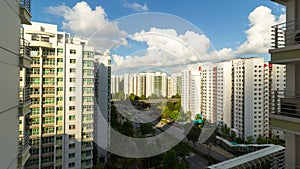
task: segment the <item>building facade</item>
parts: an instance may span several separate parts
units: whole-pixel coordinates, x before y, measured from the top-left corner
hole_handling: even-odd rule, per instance
[[[220,126],[225,125],[233,130],[238,137],[246,140],[251,138],[255,140],[259,136],[270,137],[269,114],[274,112],[269,103],[272,98],[272,92],[276,89],[282,89],[286,86],[284,82],[285,76],[285,67],[286,66],[266,63],[263,58],[246,58],[244,59],[238,59],[217,63],[205,63],[189,68],[183,74],[182,105],[184,112],[190,111],[192,115],[192,119],[197,114],[202,114],[205,119],[212,123],[216,123]],[[282,135],[283,133],[279,131],[274,131],[274,134],[278,135]]]
[[[78,38],[73,38],[67,33],[57,31],[57,25],[33,22],[29,25],[24,26],[24,38],[30,42],[31,46],[31,70],[30,75],[31,103],[30,107],[31,111],[29,124],[30,123],[31,134],[30,139],[31,147],[29,160],[25,163],[25,168],[92,168],[93,151],[93,142],[94,90],[94,47],[87,46],[87,42]]]
[[[300,13],[300,5],[299,1],[295,0],[272,0],[275,2],[285,6],[286,8],[286,22],[272,27],[272,49],[269,51],[271,55],[271,62],[273,63],[282,64],[286,65],[286,90],[281,92],[277,90],[273,97],[278,99],[274,99],[273,108],[276,114],[271,114],[271,128],[280,130],[285,132],[285,144],[286,148],[285,155],[285,168],[300,168],[300,144],[299,146],[300,138],[300,94],[300,49],[299,45],[300,41],[299,39],[300,35],[299,23]],[[283,94],[283,98],[279,98],[282,96]]]
[[[4,23],[0,25],[1,32],[0,49],[0,69],[1,83],[0,96],[1,94],[0,109],[1,114],[0,121],[0,128],[1,138],[0,142],[1,156],[0,163],[2,168],[14,169],[18,167],[22,168],[22,167],[28,158],[29,154],[29,146],[27,143],[27,128],[25,123],[24,123],[29,112],[29,107],[30,101],[25,94],[28,90],[25,85],[20,87],[19,79],[20,69],[29,69],[30,65],[30,59],[28,55],[29,48],[20,35],[20,24],[31,24],[31,0],[18,0],[16,1],[0,1],[0,7],[1,21]],[[25,93],[18,91],[23,91],[24,88]],[[21,52],[25,51],[25,53]]]

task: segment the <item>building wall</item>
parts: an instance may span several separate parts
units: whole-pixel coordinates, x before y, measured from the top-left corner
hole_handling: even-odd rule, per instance
[[[18,152],[18,138],[19,130],[18,126],[19,118],[18,120],[19,92],[19,55],[20,47],[19,49],[20,26],[20,12],[19,1],[0,1],[0,8],[1,20],[2,24],[0,24],[1,35],[0,46],[0,75],[1,79],[0,86],[0,130],[1,135],[0,144],[0,157],[1,155],[0,163],[2,168],[6,168],[13,169],[17,168],[18,158],[17,160]]]

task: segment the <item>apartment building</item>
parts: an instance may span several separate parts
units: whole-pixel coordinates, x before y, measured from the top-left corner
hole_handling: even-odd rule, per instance
[[[92,168],[93,148],[93,132],[94,100],[94,47],[87,46],[87,42],[78,38],[73,38],[67,33],[57,31],[57,25],[33,22],[32,25],[24,25],[24,38],[30,42],[31,46],[31,70],[30,74],[31,104],[30,124],[31,134],[30,139],[31,147],[29,160],[25,163],[25,168]]]
[[[169,91],[168,86],[168,76],[166,73],[162,72],[139,72],[141,73],[133,74],[127,74],[115,76],[116,75],[111,76],[114,78],[112,84],[113,85],[112,89],[112,94],[116,94],[120,89],[123,89],[125,96],[129,96],[132,93],[138,96],[140,96],[144,95],[148,97],[154,94],[158,96],[166,97],[169,95],[168,92]],[[115,88],[120,87],[117,89]],[[119,79],[121,80],[116,80]]]
[[[255,139],[260,136],[268,137],[270,136],[269,121],[269,114],[275,112],[271,108],[269,103],[272,98],[272,92],[276,89],[283,89],[285,86],[284,82],[285,74],[285,69],[284,65],[278,65],[265,63],[263,58],[246,58],[242,59],[238,59],[217,63],[204,63],[191,68],[191,67],[183,73],[182,107],[185,112],[191,111],[192,117],[198,114],[202,114],[204,118],[205,118],[212,123],[217,123],[219,126],[226,125],[235,131],[236,135],[246,140],[251,138]],[[283,133],[279,131],[274,131],[274,134],[278,135],[282,135]]]
[[[277,94],[281,95],[283,94],[284,98],[274,99],[275,103],[273,104],[274,106],[275,114],[270,114],[271,120],[271,128],[280,130],[285,132],[285,144],[286,148],[285,155],[285,168],[299,168],[300,166],[300,120],[300,91],[300,45],[299,47],[300,39],[299,41],[300,33],[299,24],[300,12],[300,4],[298,0],[272,0],[275,2],[285,6],[286,8],[286,22],[272,27],[272,49],[269,51],[271,55],[271,63],[282,64],[286,65],[286,89],[283,93],[277,92],[274,97],[278,98]]]
[[[105,51],[104,53],[97,52],[95,56],[95,89],[96,101],[94,119],[94,142],[97,149],[97,153],[98,153],[96,158],[101,162],[107,162],[108,158],[108,149],[110,141],[110,123],[109,118],[110,120],[111,92],[111,60],[109,51]],[[115,78],[116,82],[118,81],[118,78]]]
[[[20,24],[31,24],[31,0],[20,0],[15,1],[0,1],[0,11],[2,24],[0,26],[1,33],[0,48],[0,73],[1,79],[0,100],[0,129],[1,137],[0,142],[1,156],[0,163],[2,168],[12,169],[21,168],[29,157],[29,149],[30,147],[27,143],[27,127],[25,123],[29,110],[30,101],[26,95],[28,90],[26,85],[19,87],[19,81],[20,69],[22,70],[30,68],[30,58],[28,54],[29,49],[27,44],[20,36]],[[19,128],[21,129],[19,134]]]

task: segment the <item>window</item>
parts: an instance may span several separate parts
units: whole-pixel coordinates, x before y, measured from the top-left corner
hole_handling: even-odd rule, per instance
[[[86,103],[89,103],[94,101],[93,98],[94,97],[83,97],[83,101]]]
[[[43,128],[43,134],[52,133],[54,133],[54,127],[45,127],[47,128]]]
[[[39,143],[39,138],[33,138],[31,142],[31,145],[38,145]],[[32,148],[31,150],[33,150]]]
[[[75,134],[70,134],[69,137],[70,141],[72,139],[75,139]]]
[[[54,117],[44,117],[43,120],[43,124],[55,123],[54,122]]]
[[[33,126],[35,124],[39,124],[39,118],[33,118],[32,121]]]
[[[74,149],[75,147],[75,143],[71,143],[70,145],[69,143],[69,149]]]
[[[73,64],[77,63],[76,62],[76,59],[70,59],[70,63]]]
[[[58,72],[63,72],[63,69],[61,68],[57,68],[57,72],[60,73]]]
[[[76,78],[70,78],[70,82],[75,83],[76,82]]]
[[[76,71],[76,69],[74,68],[70,68],[70,73],[75,73]]]
[[[69,158],[75,158],[75,153],[70,153],[69,156]]]
[[[71,162],[73,163],[69,163],[68,166],[70,168],[75,168],[75,162]]]
[[[69,101],[72,102],[74,102],[76,98],[73,96],[71,97],[69,97]]]
[[[57,52],[59,53],[63,53],[63,49],[61,48],[57,48]]]
[[[85,94],[89,94],[93,93],[93,88],[83,88]]]
[[[32,108],[32,114],[34,115],[39,114],[40,108]]]
[[[73,130],[77,127],[75,125],[69,125],[69,130]]]
[[[76,50],[74,49],[70,49],[70,54],[76,54]]]
[[[33,128],[32,131],[33,136],[34,135],[38,135],[39,133],[39,128]]]
[[[84,67],[94,67],[93,61],[84,61],[83,64]]]
[[[75,110],[75,106],[69,106],[69,110],[71,111]]]
[[[69,115],[69,120],[75,120],[75,115]]]
[[[74,87],[70,87],[69,90],[71,92],[75,92],[76,90],[76,88]]]

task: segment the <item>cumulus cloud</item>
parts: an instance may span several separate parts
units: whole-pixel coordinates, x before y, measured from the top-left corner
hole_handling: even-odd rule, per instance
[[[129,8],[137,12],[144,12],[149,10],[147,4],[144,3],[143,5],[135,2],[134,3],[130,3],[126,1],[125,1],[123,5],[124,7]]]
[[[270,8],[264,6],[260,6],[255,9],[255,10],[251,12],[248,18],[250,23],[250,28],[244,32],[246,33],[247,40],[239,46],[237,50],[237,54],[257,54],[268,53],[268,49],[270,49],[271,45],[271,26],[280,23],[284,21],[285,17],[286,16],[282,15],[277,20],[276,17],[270,12],[272,12]]]
[[[100,6],[95,7],[93,10],[86,2],[82,1],[83,2],[77,2],[75,6],[71,8],[63,4],[58,6],[51,6],[45,9],[48,13],[61,16],[65,19],[62,24],[63,29],[69,31],[77,36],[88,39],[90,40],[90,44],[95,45],[99,48],[103,50],[109,48],[125,36],[127,33],[119,29],[117,22],[110,22],[107,17],[105,10]]]
[[[115,60],[115,66],[119,68],[133,68],[149,66],[155,67],[170,66],[177,67],[180,65],[208,61],[220,61],[251,54],[263,54],[267,53],[271,45],[271,26],[285,21],[285,15],[281,15],[277,17],[271,13],[271,9],[264,6],[259,6],[249,14],[248,18],[250,23],[249,29],[245,31],[246,41],[241,43],[236,49],[229,48],[225,48],[218,50],[214,50],[211,45],[210,40],[205,35],[190,31],[186,31],[184,34],[179,34],[173,29],[166,29],[152,28],[147,32],[143,30],[131,36],[131,39],[140,42],[145,42],[148,47],[144,50],[142,55],[131,55],[123,57],[121,56],[113,56],[113,60]]]
[[[178,34],[175,29],[163,29],[151,27],[149,31],[143,30],[134,34],[130,38],[134,41],[147,44],[147,48],[143,50],[138,51],[133,54],[124,57],[117,55],[113,55],[112,57],[114,61],[114,69],[132,69],[149,67],[160,68],[172,68],[172,69],[186,66],[186,64],[190,64],[200,62],[214,60],[218,60],[218,54],[213,48],[209,39],[205,35],[201,34],[191,31],[187,31],[182,34]]]

